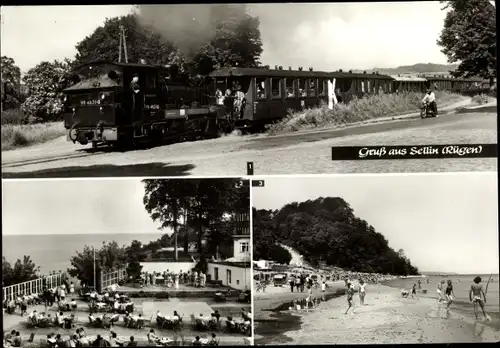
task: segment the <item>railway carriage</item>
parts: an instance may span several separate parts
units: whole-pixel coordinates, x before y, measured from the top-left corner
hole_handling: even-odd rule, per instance
[[[424,93],[429,86],[429,82],[425,78],[421,77],[409,76],[399,75],[390,76],[393,78],[392,87],[394,92],[402,92],[404,91],[409,92],[413,92]]]
[[[231,88],[236,84],[240,87],[245,96],[245,104],[242,111],[239,115],[233,115],[234,127],[238,129],[260,129],[267,123],[284,118],[289,110],[297,110],[316,107],[323,103],[328,103],[328,81],[335,81],[335,94],[339,102],[350,102],[354,96],[361,97],[365,95],[383,92],[390,93],[392,89],[392,80],[390,76],[375,74],[360,74],[349,72],[327,72],[308,70],[283,70],[281,66],[274,69],[264,68],[246,68],[230,67],[219,69],[211,73],[210,77],[214,79],[213,84],[215,90],[224,91]]]

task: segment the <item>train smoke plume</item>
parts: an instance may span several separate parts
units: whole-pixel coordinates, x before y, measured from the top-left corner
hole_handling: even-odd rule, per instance
[[[224,5],[202,4],[191,4],[187,5],[139,5],[138,8],[139,19],[142,25],[148,26],[164,37],[168,41],[174,44],[185,57],[190,61],[195,56],[197,52],[215,36],[218,24],[230,14],[244,13],[245,5]]]

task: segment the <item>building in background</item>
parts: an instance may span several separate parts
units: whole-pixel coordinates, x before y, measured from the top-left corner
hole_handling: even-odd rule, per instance
[[[237,224],[233,236],[233,256],[224,260],[213,260],[208,263],[208,269],[207,273],[212,281],[219,281],[221,285],[230,287],[239,290],[249,290],[251,286],[251,280],[250,225],[250,214],[246,213],[237,215]]]

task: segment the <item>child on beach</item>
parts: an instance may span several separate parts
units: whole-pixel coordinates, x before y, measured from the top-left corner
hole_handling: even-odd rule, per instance
[[[353,308],[352,313],[353,315],[354,313],[354,304],[353,300],[354,290],[354,285],[348,283],[347,296],[348,307],[345,313],[346,314],[348,314],[349,309]]]
[[[361,279],[359,282],[359,289],[360,305],[364,305],[364,300],[366,293],[365,286],[366,288],[366,283]]]
[[[474,278],[469,294],[469,297],[474,306],[474,313],[477,320],[478,318],[478,314],[477,307],[478,303],[482,310],[484,317],[487,321],[492,320],[487,314],[485,310],[484,305],[486,302],[486,295],[483,289],[481,282],[481,277],[478,276]]]

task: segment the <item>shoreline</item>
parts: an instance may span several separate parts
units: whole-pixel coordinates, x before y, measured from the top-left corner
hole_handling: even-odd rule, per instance
[[[278,321],[282,318],[286,320],[283,326],[278,324],[274,329],[267,322],[261,320],[254,332],[256,344],[374,344],[439,343],[494,342],[500,341],[500,328],[498,316],[488,312],[494,318],[491,322],[477,321],[468,313],[464,313],[459,306],[451,306],[449,318],[445,319],[446,313],[444,303],[438,304],[436,299],[424,297],[402,299],[399,289],[386,285],[374,284],[367,287],[366,306],[359,306],[359,297],[354,295],[355,309],[355,314],[344,315],[347,305],[345,296],[336,297],[326,302],[322,302],[318,307],[308,312],[282,312],[274,313],[271,318]],[[256,323],[258,314],[255,308]]]

